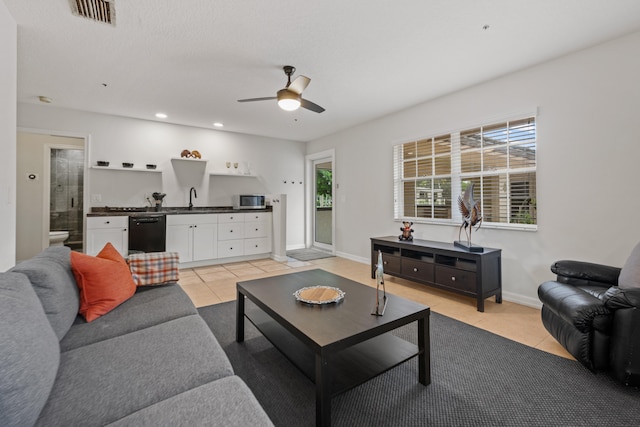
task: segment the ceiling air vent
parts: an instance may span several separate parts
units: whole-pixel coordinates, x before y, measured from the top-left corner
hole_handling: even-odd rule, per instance
[[[73,14],[79,16],[87,18],[95,21],[113,25],[115,25],[115,4],[114,0],[69,0],[70,2]]]

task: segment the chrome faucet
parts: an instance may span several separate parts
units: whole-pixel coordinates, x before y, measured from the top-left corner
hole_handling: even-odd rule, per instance
[[[189,193],[189,210],[191,210],[193,206],[192,199],[192,193],[195,198],[197,198],[197,196],[196,189],[193,187],[191,187]]]

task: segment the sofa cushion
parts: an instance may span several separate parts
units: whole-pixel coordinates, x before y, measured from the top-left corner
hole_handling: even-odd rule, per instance
[[[621,271],[618,280],[618,286],[622,289],[640,288],[640,243],[638,243],[632,251]]]
[[[117,420],[127,415],[193,388],[226,376],[233,375],[233,370],[223,350],[202,318],[198,314],[177,319],[134,332],[61,353],[60,367],[51,395],[38,420],[38,425],[50,425],[53,419],[56,425],[66,426],[83,425],[103,425]]]
[[[129,299],[112,311],[89,323],[79,315],[75,322],[60,343],[61,351],[66,351],[83,346],[146,328],[161,323],[189,315],[197,314],[197,310],[186,293],[176,284],[170,285],[138,288],[135,294]]]
[[[34,424],[46,402],[54,383],[60,359],[58,339],[27,276],[19,273],[0,273],[0,426],[26,426]]]
[[[28,260],[24,261],[13,267],[10,271],[22,273],[28,277],[36,292],[41,302],[48,319],[59,340],[64,336],[76,318],[79,307],[79,292],[70,266],[70,248],[62,246],[48,248],[39,254]]]
[[[124,259],[111,243],[107,243],[101,251],[95,257],[76,252],[71,253],[71,265],[80,293],[80,304],[79,311],[88,323],[109,312],[132,296],[135,292],[136,287],[127,264]]]
[[[146,426],[153,427],[161,425],[186,425],[190,426],[221,425],[232,427],[241,427],[250,426],[254,427],[267,426],[274,426],[253,394],[244,382],[237,375],[217,380],[185,392],[136,412],[110,425],[111,426]]]
[[[132,254],[128,256],[128,264],[135,282],[137,286],[151,286],[177,282],[179,278],[178,265],[179,267],[179,254],[176,252],[150,252],[152,253]]]

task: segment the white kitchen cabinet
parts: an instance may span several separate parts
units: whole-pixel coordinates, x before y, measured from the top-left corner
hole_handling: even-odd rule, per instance
[[[272,222],[272,212],[257,212],[255,213],[245,213],[245,231],[244,235],[245,239],[244,250],[245,255],[252,255],[271,252]]]
[[[245,223],[218,223],[218,240],[221,241],[225,240],[229,240],[244,239],[244,231]]]
[[[230,214],[218,214],[218,257],[221,258],[240,256],[244,255],[244,214],[238,213],[234,213]]]
[[[217,257],[217,240],[216,236],[217,232],[217,223],[203,223],[201,224],[195,224],[193,230],[193,261],[198,261],[202,260],[213,259]]]
[[[246,213],[220,214],[218,226],[218,258],[262,254],[271,252],[271,219],[272,217],[270,212],[254,212]]]
[[[123,257],[128,256],[128,226],[129,216],[97,216],[97,217],[87,217],[87,243],[86,254],[94,256],[100,252],[107,242],[111,243]]]
[[[212,214],[186,214],[184,215],[167,215],[166,250],[170,252],[178,252],[180,263],[213,259],[217,258],[217,229],[218,215]]]
[[[271,234],[272,223],[271,225],[271,214],[267,212],[262,212],[258,213],[249,213],[245,214],[244,238],[248,238],[269,237]]]
[[[223,214],[218,214],[218,223],[244,223],[245,221],[245,214],[241,213],[225,213]]]
[[[271,252],[271,248],[270,241],[267,237],[263,237],[259,238],[244,239],[244,255],[252,255]]]
[[[233,240],[224,240],[218,242],[218,258],[224,258],[241,256],[245,254],[244,249],[244,239],[237,239]]]
[[[242,212],[239,213],[167,215],[166,251],[178,252],[180,259],[180,263],[184,263],[263,254],[271,253],[272,217],[271,212],[260,212],[248,213]]]

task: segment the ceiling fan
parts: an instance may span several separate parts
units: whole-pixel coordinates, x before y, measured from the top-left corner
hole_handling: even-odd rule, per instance
[[[279,107],[287,111],[293,111],[301,107],[321,114],[326,109],[316,104],[301,97],[302,93],[311,81],[308,77],[301,75],[291,81],[291,76],[295,71],[295,67],[287,65],[283,69],[287,77],[287,83],[285,87],[277,92],[276,97],[267,97],[244,99],[238,100],[238,102],[251,102],[277,99]]]

